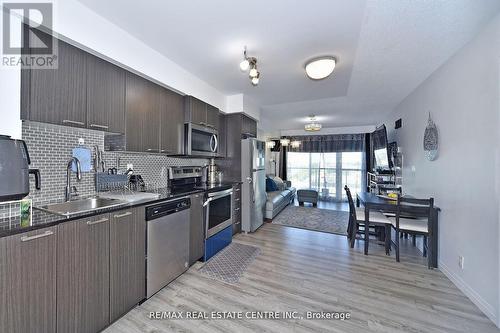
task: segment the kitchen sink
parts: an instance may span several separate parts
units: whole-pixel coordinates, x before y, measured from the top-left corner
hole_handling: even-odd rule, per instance
[[[83,199],[61,203],[47,205],[35,208],[51,213],[69,217],[75,215],[90,212],[101,209],[110,208],[122,205],[128,203],[122,200],[97,197],[93,197],[91,198]]]

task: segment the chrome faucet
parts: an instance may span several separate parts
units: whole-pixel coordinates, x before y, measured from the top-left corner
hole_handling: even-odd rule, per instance
[[[76,170],[76,175],[78,182],[82,177],[81,172],[81,168],[80,161],[75,157],[73,157],[68,161],[67,166],[67,175],[65,193],[65,200],[66,202],[70,201],[72,197],[77,193],[75,193],[76,188],[71,186],[71,173],[73,162],[75,162],[77,171]]]

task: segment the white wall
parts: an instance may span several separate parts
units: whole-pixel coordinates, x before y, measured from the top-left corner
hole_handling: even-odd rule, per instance
[[[499,268],[499,180],[499,113],[500,14],[473,40],[426,80],[399,105],[385,123],[388,125],[390,139],[395,139],[402,148],[404,159],[404,192],[420,197],[434,197],[438,206],[442,209],[439,218],[439,268],[498,325],[500,292]],[[440,146],[439,156],[435,162],[425,160],[422,141],[429,110],[438,127]],[[394,120],[403,118],[403,128],[394,131]],[[458,258],[461,254],[465,258],[463,271],[458,267]],[[415,173],[410,169],[415,166]]]
[[[0,110],[0,135],[8,135],[20,139],[21,137],[20,103],[20,68],[18,67],[8,69],[4,68],[0,69],[0,99],[1,103]]]
[[[0,65],[0,135],[8,135],[20,139],[22,130],[21,128],[20,111],[20,76],[21,71],[20,66],[11,67]],[[11,31],[11,43],[20,45],[21,39],[21,31]],[[3,45],[3,27],[0,27],[0,45]],[[16,17],[11,20],[21,22]]]
[[[258,104],[246,95],[242,94],[237,94],[233,95],[226,96],[225,105],[225,113],[238,113],[242,112],[254,119],[258,121],[260,120],[260,108]]]

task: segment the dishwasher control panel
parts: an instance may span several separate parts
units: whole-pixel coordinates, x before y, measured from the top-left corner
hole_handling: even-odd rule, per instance
[[[183,199],[172,200],[146,207],[146,220],[151,220],[172,214],[185,210],[190,208],[191,204],[190,198],[181,198]]]

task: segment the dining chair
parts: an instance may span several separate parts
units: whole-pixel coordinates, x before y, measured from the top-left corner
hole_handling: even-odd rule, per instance
[[[431,268],[431,264],[428,245],[432,240],[429,238],[434,236],[430,233],[431,229],[431,221],[432,211],[434,208],[434,199],[421,199],[404,197],[398,194],[396,214],[395,217],[389,217],[392,228],[396,233],[393,242],[391,239],[391,246],[394,245],[396,253],[396,261],[400,262],[400,233],[407,233],[413,237],[418,236],[423,236],[423,255],[427,258],[429,270]],[[415,218],[402,217],[403,212],[405,216],[411,215]]]
[[[369,222],[367,227],[365,224],[365,212],[364,208],[358,207],[355,206],[349,187],[346,184],[344,187],[348,200],[349,204],[349,211],[348,234],[347,236],[350,242],[350,247],[353,248],[355,243],[356,235],[358,234],[360,226],[363,226],[364,228],[377,227],[384,227],[385,231],[385,244],[386,254],[389,255],[390,253],[390,243],[391,221],[384,215],[380,212],[376,211],[371,211],[369,214]],[[369,237],[367,240],[365,236],[359,239],[369,243]]]

